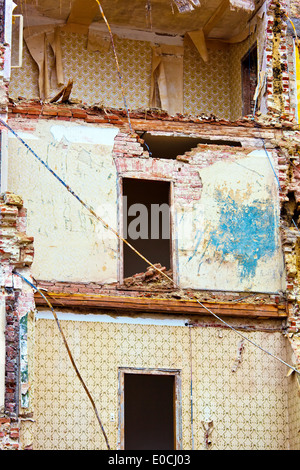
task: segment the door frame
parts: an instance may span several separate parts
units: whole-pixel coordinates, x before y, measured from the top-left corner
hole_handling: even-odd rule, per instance
[[[125,392],[125,374],[132,374],[163,375],[174,376],[173,411],[174,411],[174,450],[182,450],[182,408],[181,385],[181,371],[177,369],[176,370],[168,369],[136,368],[132,368],[120,367],[118,370],[118,379],[119,385],[118,389],[119,407],[119,427],[118,444],[117,448],[120,450],[125,450]]]
[[[177,264],[176,253],[175,230],[175,219],[174,212],[175,208],[174,199],[174,181],[169,178],[159,178],[148,175],[146,176],[141,174],[137,179],[141,180],[165,182],[169,183],[169,196],[170,218],[170,270],[172,271],[174,283],[178,283],[177,274],[175,267]],[[123,206],[123,179],[134,179],[134,177],[126,174],[120,174],[118,177],[118,227],[121,237],[124,237],[124,229]],[[120,239],[118,242],[118,250],[119,254],[118,261],[118,282],[119,286],[122,286],[124,282],[124,250],[123,243]]]

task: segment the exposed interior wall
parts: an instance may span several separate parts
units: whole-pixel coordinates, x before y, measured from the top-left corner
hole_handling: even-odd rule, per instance
[[[217,327],[204,327],[213,321],[199,323],[202,327],[189,329],[185,324],[186,318],[154,317],[131,318],[100,315],[84,315],[68,312],[61,315],[58,311],[61,324],[78,367],[83,376],[98,409],[112,449],[117,449],[119,439],[118,418],[119,411],[118,378],[118,367],[174,369],[181,371],[182,421],[182,449],[191,449],[192,444],[190,404],[191,352],[193,360],[194,428],[195,449],[206,449],[205,424],[213,420],[213,433],[209,436],[212,443],[208,448],[215,450],[264,450],[284,450],[289,448],[288,413],[287,389],[290,379],[286,377],[286,367],[245,342],[240,356],[240,338],[232,331]],[[37,315],[36,328],[36,368],[35,381],[36,403],[36,429],[34,443],[34,449],[105,449],[105,442],[89,401],[72,368],[51,312],[42,311]],[[246,332],[250,338],[281,358],[286,358],[288,344],[280,332]],[[263,329],[274,328],[274,322],[266,322],[260,325]]]
[[[174,270],[182,287],[204,289],[240,291],[275,292],[284,289],[284,270],[279,235],[278,188],[270,161],[276,166],[276,152],[266,155],[265,150],[241,149],[237,147],[206,145],[199,145],[180,160],[171,160],[146,158],[140,145],[125,133],[117,134],[118,128],[82,125],[78,123],[57,124],[52,121],[16,121],[19,133],[22,128],[27,140],[38,153],[81,198],[89,203],[115,229],[120,230],[120,205],[116,203],[119,186],[118,177],[173,181],[174,189],[172,208],[174,212],[173,216],[172,237],[174,241],[172,254]],[[9,166],[9,186],[16,192],[23,194],[28,210],[28,229],[35,235],[36,251],[33,267],[34,276],[41,280],[53,279],[63,281],[99,282],[108,283],[118,281],[118,241],[115,235],[96,222],[68,192],[14,137],[9,142],[10,159]],[[131,151],[129,145],[140,147],[141,157],[129,156],[137,153],[136,147]]]
[[[87,281],[94,280],[108,282],[115,282],[117,274],[117,239],[93,219],[90,215],[46,169],[14,138],[9,138],[10,159],[9,164],[9,188],[18,188],[29,205],[28,214],[28,230],[35,232],[36,250],[33,271],[36,278]],[[100,128],[77,124],[55,123],[40,120],[38,123],[24,123],[23,131],[19,130],[29,143],[37,152],[82,199],[90,204],[108,223],[117,228],[116,200],[117,196],[116,169],[112,158],[113,142],[118,130],[114,128]]]
[[[220,118],[231,120],[238,119],[242,114],[241,79],[241,59],[253,43],[253,39],[234,45],[223,43],[208,46],[208,63],[203,61],[190,39],[186,38],[184,42],[184,113],[195,115],[203,113],[208,115],[212,114]],[[94,52],[86,49],[87,37],[76,33],[69,33],[61,31],[61,41],[65,81],[72,78],[74,82],[71,99],[79,100],[90,105],[96,103],[109,107],[123,107],[123,101],[120,89],[116,67],[111,49]],[[115,42],[122,74],[127,103],[130,109],[149,108],[152,53],[151,44],[147,42],[120,38],[116,37]],[[30,55],[27,47],[24,42],[23,59],[23,66],[19,69],[13,69],[10,85],[10,95],[13,99],[18,97],[33,98],[39,96],[38,83],[38,71],[37,66]],[[49,46],[48,50],[49,62],[49,69],[54,67],[54,60],[53,55]],[[52,97],[58,89],[54,74],[52,74]]]
[[[206,114],[212,114],[224,119],[231,119],[231,108],[230,93],[231,89],[230,78],[230,56],[229,47],[225,44],[221,44],[213,48],[208,49],[208,63],[203,61],[195,47],[190,40],[186,39],[184,45],[185,45],[184,64],[184,112],[191,115]]]

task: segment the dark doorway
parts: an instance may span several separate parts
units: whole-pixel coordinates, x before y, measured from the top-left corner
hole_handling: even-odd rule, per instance
[[[255,92],[257,85],[258,68],[257,65],[257,47],[255,44],[248,52],[244,57],[241,64],[242,68],[242,89],[243,111],[243,116],[253,114],[255,104],[254,97]]]
[[[171,265],[170,200],[170,183],[161,181],[151,180],[144,180],[129,178],[123,178],[123,236],[134,248],[153,264],[159,263],[169,271]],[[148,267],[147,263],[130,248],[125,244],[123,244],[123,272],[124,278],[146,271]]]
[[[174,388],[175,380],[174,376],[170,375],[130,374],[125,374],[124,379],[124,409],[125,423],[124,427],[125,439],[125,450],[175,450],[174,403]]]

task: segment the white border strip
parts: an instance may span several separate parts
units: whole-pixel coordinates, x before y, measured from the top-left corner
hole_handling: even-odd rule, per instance
[[[146,325],[171,326],[178,326],[185,327],[186,320],[182,319],[160,319],[150,318],[136,317],[138,318],[130,317],[114,317],[109,315],[103,314],[79,314],[68,312],[63,312],[55,311],[59,321],[74,321],[83,322],[106,323],[123,324]],[[54,320],[53,312],[49,311],[38,311],[35,316],[36,320]]]

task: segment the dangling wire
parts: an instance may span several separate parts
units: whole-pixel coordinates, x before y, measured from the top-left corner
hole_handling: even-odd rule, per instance
[[[78,369],[74,360],[66,339],[53,306],[51,304],[44,294],[33,284],[27,279],[18,272],[13,270],[13,273],[19,277],[42,296],[48,305],[52,312],[65,346],[73,367],[91,403],[102,432],[106,442],[107,449],[110,450],[110,447],[107,436],[102,423],[94,401]]]

